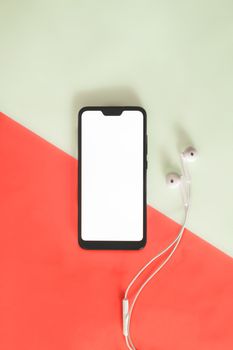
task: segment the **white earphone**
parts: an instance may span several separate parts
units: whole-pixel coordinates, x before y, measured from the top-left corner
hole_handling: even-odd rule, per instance
[[[192,147],[187,147],[185,151],[180,154],[181,162],[181,167],[182,171],[180,175],[176,173],[169,173],[166,177],[166,182],[170,188],[175,188],[179,187],[181,191],[182,199],[185,213],[183,223],[180,229],[179,233],[173,242],[167,247],[158,254],[152,258],[146,263],[134,277],[129,284],[125,292],[124,297],[122,301],[123,325],[123,332],[128,349],[132,350],[136,350],[131,337],[130,332],[130,325],[132,313],[136,302],[138,298],[142,291],[146,286],[152,279],[163,267],[170,259],[174,253],[178,246],[182,238],[185,227],[187,220],[190,202],[190,193],[191,179],[188,168],[186,163],[191,162],[196,160],[198,156],[196,149]],[[128,295],[131,288],[140,275],[157,259],[165,253],[170,250],[171,249],[170,253],[162,263],[156,269],[143,283],[139,288],[134,297],[131,304],[129,301]]]

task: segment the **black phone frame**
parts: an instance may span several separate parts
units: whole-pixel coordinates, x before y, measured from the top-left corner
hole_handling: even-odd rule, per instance
[[[85,249],[98,250],[137,250],[142,248],[146,245],[147,237],[147,150],[148,146],[147,135],[147,116],[146,112],[142,107],[136,106],[88,106],[81,108],[78,114],[78,242],[81,247]],[[81,214],[82,206],[81,208],[82,199],[81,188],[82,180],[81,176],[82,162],[82,114],[86,111],[95,111],[93,110],[101,111],[106,115],[121,115],[122,111],[128,110],[132,111],[133,110],[140,111],[143,116],[143,239],[140,241],[89,241],[82,239],[81,224]]]

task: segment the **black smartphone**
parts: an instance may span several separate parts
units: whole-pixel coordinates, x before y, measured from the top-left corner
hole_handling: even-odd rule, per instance
[[[140,107],[84,107],[79,111],[78,120],[78,242],[82,248],[91,249],[139,249],[145,246],[146,242],[146,185],[147,163],[147,130],[146,111]]]

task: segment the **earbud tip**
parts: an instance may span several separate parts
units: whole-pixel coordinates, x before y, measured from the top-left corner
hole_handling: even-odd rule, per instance
[[[196,149],[193,147],[191,146],[187,148],[186,149],[182,154],[185,159],[186,160],[191,162],[195,161],[198,157],[198,153]]]
[[[167,185],[171,188],[176,188],[180,185],[181,181],[181,178],[179,174],[175,173],[168,173],[166,177],[166,181]]]

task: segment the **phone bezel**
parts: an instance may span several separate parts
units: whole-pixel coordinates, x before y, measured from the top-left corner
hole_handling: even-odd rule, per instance
[[[143,248],[146,244],[147,236],[147,118],[146,111],[142,107],[134,106],[87,106],[82,108],[81,108],[78,114],[78,241],[80,246],[85,249],[96,250],[135,250]],[[82,150],[81,146],[82,142],[82,114],[86,111],[92,111],[95,110],[102,111],[106,115],[112,115],[113,112],[116,115],[120,115],[123,111],[128,110],[136,110],[141,112],[143,116],[143,239],[139,241],[89,241],[82,239],[81,224],[81,207],[82,197],[81,190],[82,180],[81,176],[82,160]]]

